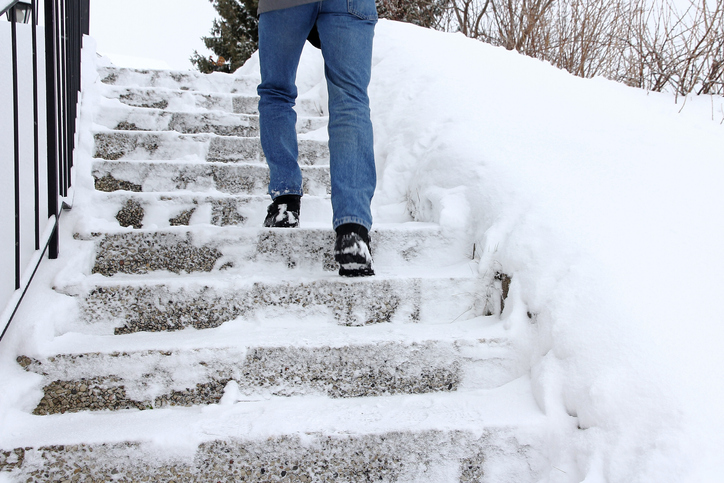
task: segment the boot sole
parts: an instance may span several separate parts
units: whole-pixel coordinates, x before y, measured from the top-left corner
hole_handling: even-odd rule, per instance
[[[352,277],[374,276],[376,274],[372,268],[363,268],[347,269],[343,267],[340,267],[339,272],[339,276]]]

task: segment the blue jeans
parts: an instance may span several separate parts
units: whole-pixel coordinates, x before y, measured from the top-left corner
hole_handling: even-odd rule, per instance
[[[370,206],[376,184],[376,175],[373,146],[373,135],[367,90],[370,80],[373,37],[377,14],[374,0],[326,0],[262,13],[259,19],[259,51],[262,82],[258,87],[261,143],[270,169],[269,193],[273,199],[284,194],[302,195],[302,175],[297,161],[298,151],[296,128],[296,114],[293,109],[297,95],[295,80],[300,57],[307,37],[315,24],[319,33],[329,95],[329,142],[333,216],[333,229],[344,223],[357,223],[371,230],[372,220]]]

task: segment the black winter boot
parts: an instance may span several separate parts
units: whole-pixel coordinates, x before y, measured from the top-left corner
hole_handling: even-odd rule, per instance
[[[370,241],[368,231],[364,226],[352,223],[339,225],[336,229],[337,236],[335,246],[335,260],[340,264],[339,275],[351,277],[362,276],[371,276],[375,274],[372,268],[372,257],[370,249]]]
[[[273,200],[272,204],[268,206],[267,213],[263,227],[275,227],[290,228],[299,226],[299,216],[300,212],[301,196],[297,195],[282,195]]]

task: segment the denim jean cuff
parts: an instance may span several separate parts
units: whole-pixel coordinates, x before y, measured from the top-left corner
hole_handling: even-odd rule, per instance
[[[273,201],[274,200],[280,196],[287,195],[292,195],[303,196],[303,194],[302,190],[292,189],[286,189],[277,191],[271,189],[269,193]]]
[[[369,231],[371,231],[371,223],[365,221],[360,218],[356,217],[351,217],[347,216],[349,217],[345,217],[338,219],[333,220],[333,229],[335,229],[339,226],[343,224],[349,223],[353,223],[361,225],[365,227]]]

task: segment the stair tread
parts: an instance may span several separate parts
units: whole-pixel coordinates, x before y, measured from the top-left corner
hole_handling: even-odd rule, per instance
[[[226,119],[240,121],[258,121],[260,115],[256,114],[239,113],[222,110],[212,110],[202,109],[188,110],[169,108],[165,109],[155,108],[145,108],[113,102],[112,105],[107,106],[100,112],[96,114],[96,120],[100,115],[102,119],[109,118],[120,115],[125,115],[132,114],[141,117],[166,117],[176,115],[186,117],[209,118],[222,120]],[[300,114],[297,118],[306,119],[313,119],[323,121],[327,121],[329,117],[325,116]],[[110,101],[116,101],[111,98]],[[160,133],[164,130],[158,130]],[[215,133],[206,133],[212,135]],[[196,134],[204,134],[202,133],[193,133]]]
[[[259,135],[248,136],[232,135],[220,135],[210,132],[183,133],[170,130],[121,130],[109,128],[103,129],[101,125],[96,125],[96,129],[92,132],[96,136],[114,136],[131,138],[136,137],[140,138],[154,136],[161,138],[165,141],[171,142],[187,140],[202,141],[233,142],[239,142],[260,143]],[[315,144],[326,145],[327,140],[310,139],[303,137],[305,135],[300,135],[299,143],[301,149],[306,144],[317,145]]]
[[[268,204],[272,201],[268,194],[243,194],[213,193],[196,192],[185,190],[171,190],[169,191],[141,192],[118,191],[116,192],[109,192],[95,191],[93,195],[98,203],[124,201],[132,197],[145,202],[156,202],[191,201],[198,199],[251,200],[264,202]],[[329,204],[330,196],[326,195],[304,194],[302,201],[313,199],[316,201],[325,201]],[[374,226],[378,226],[377,221]]]
[[[93,159],[118,160],[171,160],[179,158],[203,160],[212,162],[243,163],[255,162],[266,165],[259,138],[227,135],[221,136],[207,133],[195,134],[183,134],[173,131],[127,131],[110,130],[95,132],[94,137],[95,142]],[[326,141],[314,139],[304,139],[300,135],[298,159],[300,165],[329,165],[329,149]]]
[[[74,331],[61,335],[44,345],[42,354],[28,354],[35,358],[44,359],[60,354],[80,354],[89,353],[110,354],[118,352],[170,351],[191,351],[201,349],[208,350],[253,347],[295,347],[317,348],[382,343],[417,344],[435,341],[451,344],[460,341],[474,340],[485,344],[492,349],[507,348],[514,340],[495,316],[464,318],[445,324],[380,324],[359,328],[352,328],[333,324],[321,317],[297,318],[280,316],[266,324],[260,325],[257,321],[237,319],[215,329],[200,331],[189,329],[184,331],[121,335],[117,336],[78,332]]]
[[[145,158],[112,160],[108,159],[93,158],[93,166],[101,166],[106,165],[111,166],[116,165],[120,166],[129,165],[136,167],[151,166],[157,165],[174,167],[197,167],[201,169],[208,167],[231,168],[249,168],[260,169],[264,171],[268,171],[267,163],[255,161],[226,162],[220,161],[200,161],[186,157],[179,159],[153,159]],[[305,165],[299,166],[304,171],[329,171],[329,164],[316,164],[314,165]],[[184,190],[168,190],[168,192],[180,193]]]
[[[93,202],[86,204],[81,208],[86,218],[75,226],[74,237],[89,239],[101,234],[124,233],[131,231],[149,232],[155,229],[159,231],[182,229],[195,229],[229,227],[261,227],[266,215],[266,210],[271,201],[269,195],[234,195],[217,192],[163,192],[97,191],[92,194]],[[332,211],[329,195],[318,196],[310,194],[304,196],[302,202],[302,228],[322,228],[331,229]]]
[[[85,412],[41,417],[20,413],[8,423],[3,443],[5,447],[17,447],[149,441],[161,435],[168,435],[195,446],[207,441],[229,439],[263,439],[273,435],[296,434],[370,434],[392,432],[421,432],[429,430],[476,432],[491,428],[530,427],[544,430],[546,421],[533,396],[528,376],[523,376],[505,385],[492,389],[476,389],[458,392],[337,399],[319,396],[243,398],[237,402],[232,390],[218,405],[186,408],[167,408],[148,411]]]
[[[289,287],[303,285],[355,286],[366,287],[372,285],[424,281],[436,281],[443,284],[453,284],[457,281],[478,280],[477,263],[472,261],[462,261],[455,264],[436,267],[434,271],[424,266],[405,266],[381,267],[374,266],[376,275],[369,277],[341,277],[332,272],[277,270],[271,264],[268,273],[261,271],[255,273],[253,277],[240,277],[235,273],[215,272],[211,275],[205,272],[176,274],[171,272],[156,272],[142,275],[122,274],[112,277],[107,277],[97,274],[84,276],[82,283],[75,280],[69,285],[56,284],[55,289],[64,292],[76,292],[80,286],[86,289],[109,287],[127,287],[131,288],[144,286],[194,290],[208,289],[227,290],[248,289],[257,285]]]
[[[105,352],[63,353],[45,357],[22,357],[17,360],[28,372],[43,375],[44,395],[34,414],[52,414],[93,410],[202,405],[217,403],[229,381],[233,380],[240,391],[247,396],[322,394],[337,398],[408,393],[415,394],[497,387],[521,376],[513,345],[503,332],[492,333],[479,319],[467,324],[457,323],[457,337],[420,338],[416,341],[389,336],[344,337],[333,342],[318,329],[288,331],[298,335],[298,341],[285,337],[260,341],[241,333],[237,344],[216,347],[176,348]],[[102,344],[103,349],[107,351],[109,344]]]
[[[270,228],[261,226],[245,227],[219,227],[210,225],[192,226],[179,226],[162,228],[136,229],[132,230],[124,228],[116,230],[101,231],[98,235],[114,234],[123,234],[145,236],[156,234],[168,234],[173,233],[180,234],[197,232],[202,233],[212,229],[215,237],[223,237],[227,236],[231,239],[238,236],[257,235],[261,233],[273,233],[278,236],[286,236],[295,237],[301,235],[316,233],[328,233],[333,231],[329,223],[310,222],[305,225],[303,219],[297,228]],[[431,222],[408,221],[396,223],[375,223],[369,234],[414,233],[422,236],[442,233],[441,225]],[[259,196],[268,203],[269,197]],[[318,199],[325,200],[329,198],[319,196]],[[159,193],[148,193],[156,196]]]
[[[243,76],[225,75],[216,73],[204,74],[194,71],[178,71],[147,69],[140,69],[110,66],[112,67],[98,67],[101,83],[112,85],[125,85],[167,87],[193,91],[216,92],[227,92],[241,89],[250,92],[254,91],[260,80],[255,76]]]
[[[220,111],[244,114],[258,114],[258,96],[254,93],[238,93],[193,91],[161,87],[148,87],[103,85],[101,89],[102,94],[108,99],[117,101],[121,104],[146,109],[169,109],[186,112],[213,111]],[[308,116],[323,116],[323,107],[314,99],[302,97],[297,99],[295,110],[300,114]]]
[[[268,168],[265,163],[243,163],[203,162],[198,155],[190,155],[198,161],[191,161],[186,157],[182,160],[94,160],[92,172],[96,185],[96,190],[108,192],[121,190],[140,192],[167,192],[171,190],[188,193],[264,194],[267,190],[268,180]],[[316,195],[330,194],[329,166],[322,165],[306,166],[300,167],[304,178],[304,193]]]
[[[166,277],[122,276],[109,278],[98,274],[85,277],[74,276],[67,285],[57,282],[56,291],[78,296],[81,320],[102,333],[126,334],[136,332],[174,331],[192,327],[203,330],[220,326],[239,317],[264,318],[271,321],[275,317],[291,315],[301,318],[323,315],[336,324],[359,326],[382,323],[450,323],[466,314],[481,313],[490,300],[476,297],[480,282],[470,266],[461,266],[452,277],[436,276],[421,268],[415,277],[401,275],[400,271],[389,276],[381,276],[347,279],[328,272],[291,274],[273,270],[257,275],[184,276]]]

